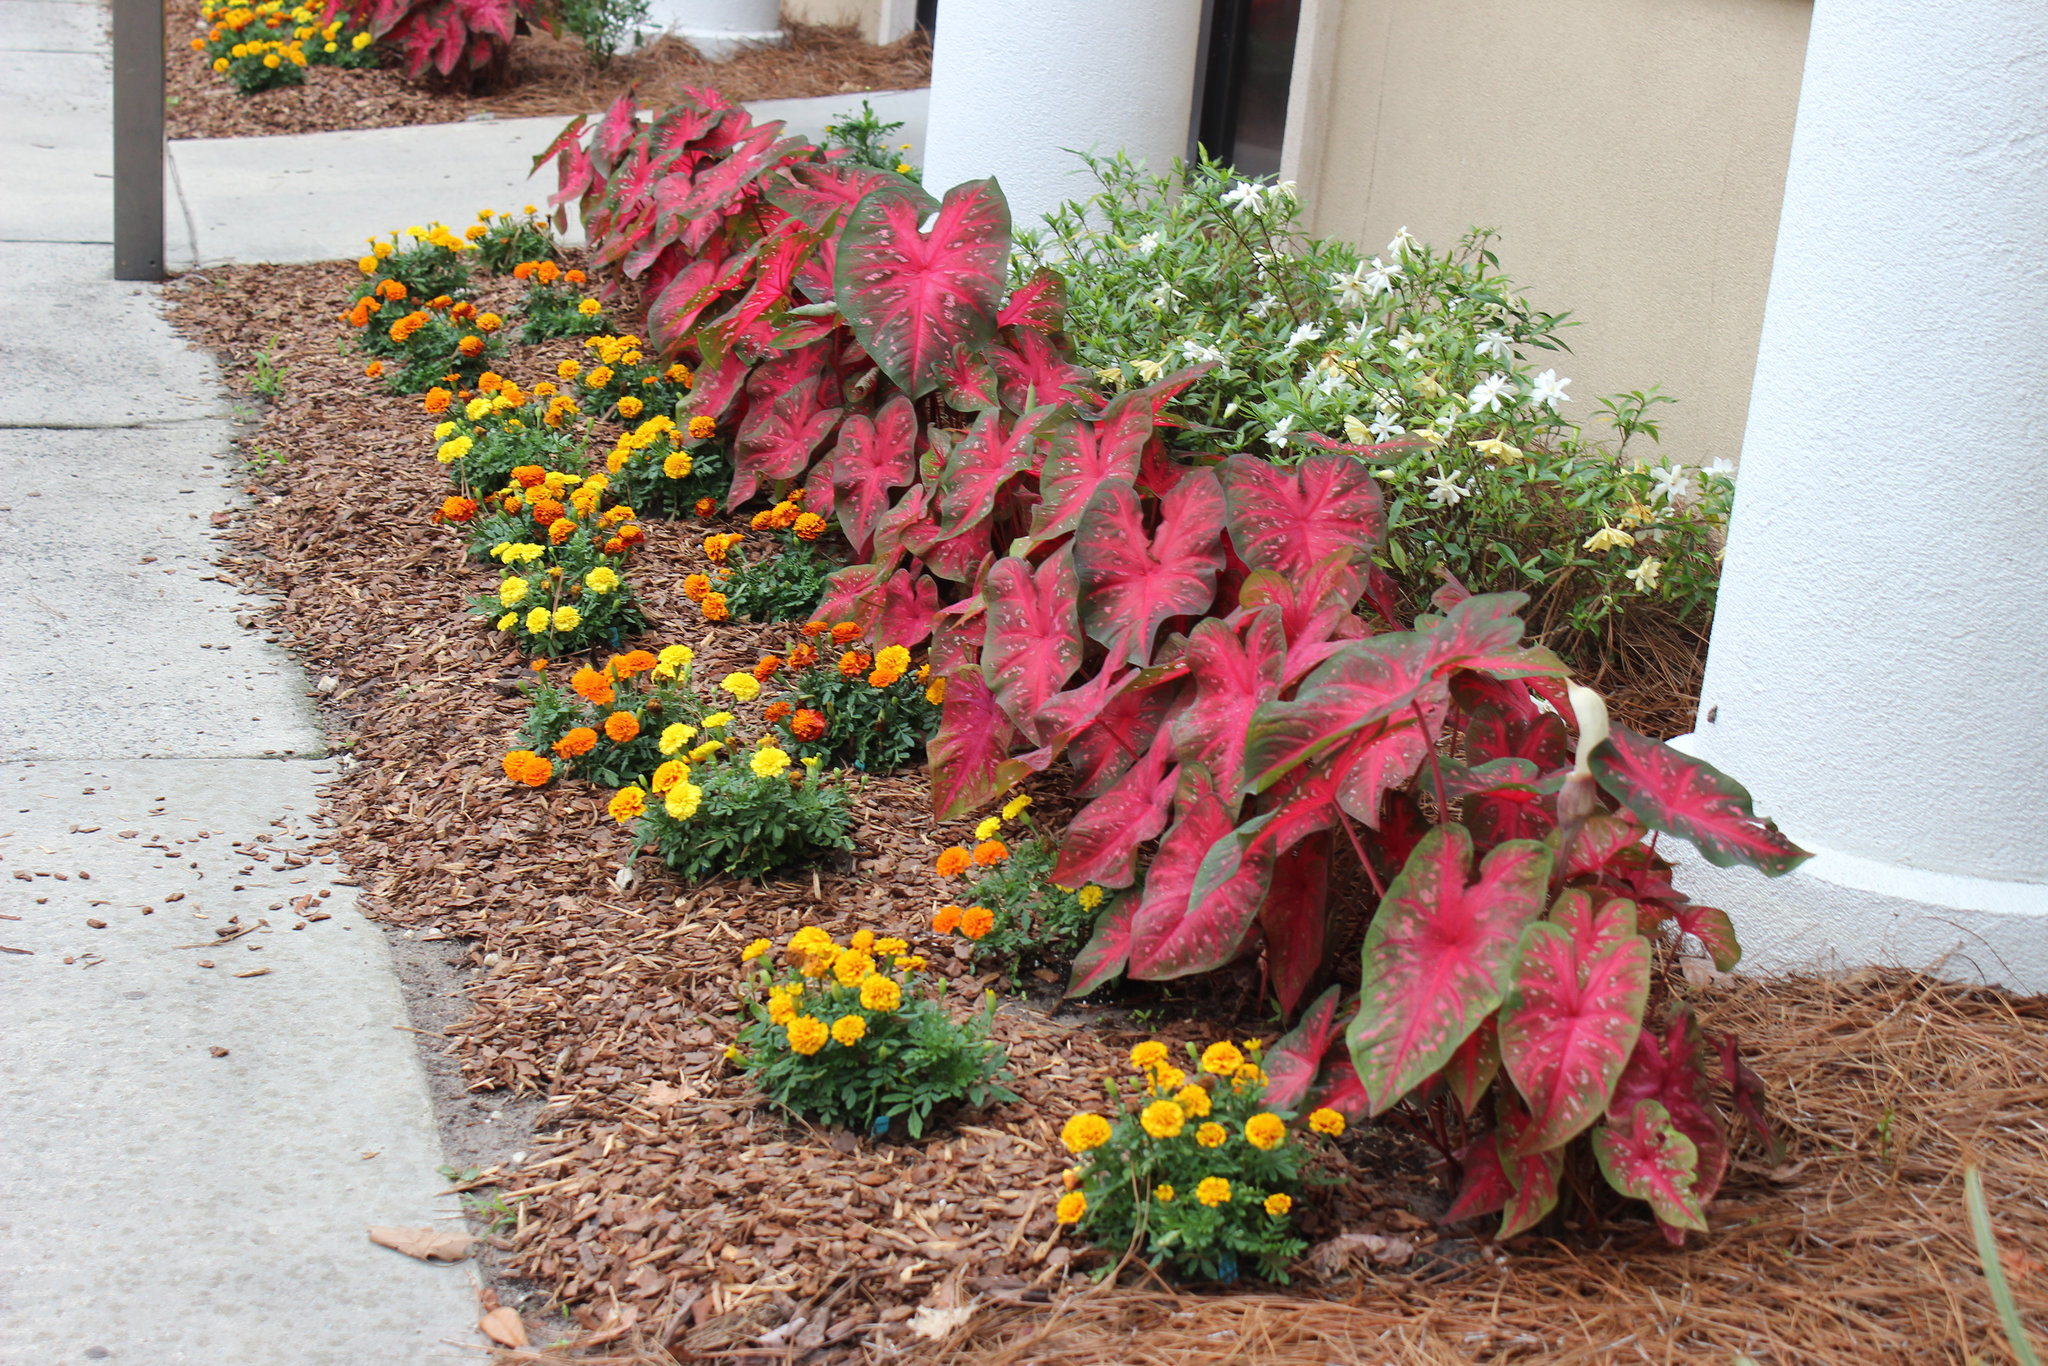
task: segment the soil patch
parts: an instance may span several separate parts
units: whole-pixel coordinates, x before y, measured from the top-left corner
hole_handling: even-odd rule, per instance
[[[687,43],[666,35],[597,69],[576,40],[537,32],[515,38],[508,76],[494,89],[465,92],[438,80],[410,83],[394,68],[354,71],[319,66],[307,68],[305,84],[242,97],[210,68],[189,42],[206,31],[191,0],[165,0],[169,46],[167,61],[167,135],[173,139],[235,137],[405,126],[486,117],[564,117],[602,110],[631,88],[644,106],[667,106],[684,89],[715,85],[729,100],[745,101],[920,88],[930,83],[930,44],[919,32],[886,47],[864,43],[854,29],[790,23],[786,47],[750,50],[725,63],[708,62]]]
[[[1311,1238],[1370,1233],[1404,1244],[1390,1262],[1337,1258],[1286,1296],[1242,1286],[1206,1294],[1093,1288],[1077,1273],[1106,1263],[1056,1236],[1050,1209],[1065,1156],[1054,1134],[1139,1038],[1274,1034],[1228,976],[1127,998],[1165,1016],[1140,1032],[1126,1010],[1006,1002],[996,1021],[1023,1099],[908,1143],[817,1131],[780,1119],[725,1067],[738,948],[807,923],[901,935],[936,958],[961,1009],[993,985],[923,933],[939,894],[931,858],[970,827],[932,823],[921,773],[871,778],[856,801],[858,853],[842,866],[776,880],[683,885],[647,858],[618,881],[626,839],[587,784],[509,791],[497,763],[522,718],[522,660],[499,649],[463,605],[497,576],[462,560],[456,537],[426,521],[446,489],[417,398],[385,395],[336,344],[335,318],[355,273],[341,265],[217,269],[188,276],[170,290],[173,320],[243,385],[255,352],[272,347],[286,390],[246,435],[251,504],[225,533],[224,572],[276,594],[272,623],[302,651],[313,677],[333,676],[327,722],[352,762],[329,793],[337,846],[397,942],[425,1047],[434,1050],[455,1160],[497,1166],[517,1216],[496,1242],[506,1269],[570,1312],[611,1361],[914,1359],[981,1363],[1614,1360],[1749,1356],[1759,1362],[2006,1361],[1960,1207],[1961,1166],[1981,1162],[2024,1312],[2048,1310],[2047,1128],[2048,1004],[1878,971],[1834,979],[1676,981],[1712,1030],[1734,1030],[1766,1081],[1791,1150],[1781,1164],[1741,1148],[1706,1238],[1674,1251],[1642,1217],[1497,1245],[1432,1223],[1446,1195],[1426,1156],[1389,1128],[1363,1127],[1345,1140],[1335,1188],[1308,1213]],[[692,644],[702,678],[750,665],[782,629],[701,622],[680,591],[715,523],[655,523],[633,576],[654,621],[648,640]],[[917,1310],[975,1305],[978,1312],[943,1344],[913,1335]],[[529,386],[576,347],[517,348],[503,372]],[[510,285],[483,280],[481,304],[509,305]]]

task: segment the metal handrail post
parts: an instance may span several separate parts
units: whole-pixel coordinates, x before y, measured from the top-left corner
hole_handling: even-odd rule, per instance
[[[121,280],[160,280],[164,278],[165,122],[165,15],[161,0],[113,0],[114,277]]]

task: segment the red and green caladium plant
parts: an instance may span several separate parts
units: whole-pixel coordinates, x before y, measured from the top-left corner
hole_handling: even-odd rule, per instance
[[[328,0],[323,21],[345,17],[351,27],[364,29],[385,46],[400,53],[408,80],[417,80],[430,69],[440,76],[466,82],[501,69],[508,59],[519,20],[553,32],[555,6],[547,0]]]
[[[1069,988],[1189,976],[1254,956],[1295,1030],[1269,1055],[1275,1105],[1328,1104],[1358,1118],[1388,1114],[1423,1129],[1458,1168],[1457,1218],[1501,1213],[1504,1234],[1528,1228],[1570,1197],[1592,1211],[1590,1176],[1649,1204],[1670,1236],[1700,1226],[1731,1147],[1716,1088],[1763,1134],[1761,1086],[1726,1039],[1708,1041],[1685,1008],[1652,1011],[1662,958],[1689,937],[1727,969],[1740,954],[1726,915],[1683,898],[1653,845],[1658,832],[1686,837],[1710,859],[1782,874],[1803,859],[1724,774],[1603,719],[1580,732],[1559,659],[1524,642],[1520,594],[1439,594],[1436,612],[1404,626],[1370,565],[1386,527],[1380,491],[1355,453],[1323,451],[1287,469],[1244,454],[1221,460],[1169,456],[1161,412],[1199,369],[1105,399],[1069,357],[1057,277],[1043,271],[1004,297],[1010,218],[994,181],[969,182],[936,199],[901,178],[840,164],[707,93],[644,123],[626,99],[586,135],[579,119],[555,143],[563,203],[579,199],[594,258],[618,280],[641,279],[651,340],[699,366],[688,407],[736,431],[731,506],[802,482],[810,508],[834,514],[859,560],[834,576],[817,616],[855,620],[891,644],[923,644],[946,687],[942,724],[929,749],[935,815],[957,818],[1061,762],[1082,805],[1066,831],[1053,881],[1114,889]],[[1360,982],[1346,998],[1330,952],[1333,872],[1343,867],[1369,882]]]

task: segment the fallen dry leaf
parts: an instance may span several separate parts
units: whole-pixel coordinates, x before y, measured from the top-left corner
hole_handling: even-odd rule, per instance
[[[429,1228],[404,1228],[388,1226],[370,1226],[367,1232],[372,1242],[421,1260],[452,1262],[466,1259],[476,1239],[467,1234],[439,1231]]]
[[[271,969],[264,967],[236,973],[233,975],[238,978],[247,978],[256,977],[269,974]]]
[[[970,1320],[977,1310],[973,1304],[955,1307],[922,1306],[916,1310],[909,1323],[912,1333],[919,1337],[935,1341],[944,1340]]]
[[[228,1056],[230,1052],[229,1048],[218,1046],[213,1046],[208,1049],[212,1057],[218,1058]]]
[[[518,1313],[511,1308],[503,1306],[489,1310],[479,1321],[479,1329],[492,1340],[503,1346],[516,1348],[528,1346],[529,1339]]]
[[[1361,1268],[1371,1263],[1400,1266],[1412,1259],[1415,1253],[1415,1245],[1410,1239],[1370,1233],[1349,1233],[1335,1236],[1315,1246],[1307,1255],[1306,1261],[1318,1277],[1328,1280],[1354,1267]]]

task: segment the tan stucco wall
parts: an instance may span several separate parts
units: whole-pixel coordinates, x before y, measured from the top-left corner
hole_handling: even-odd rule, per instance
[[[802,23],[837,26],[856,26],[869,31],[880,8],[880,0],[783,0],[782,10],[787,19]]]
[[[1696,463],[1739,455],[1812,8],[1807,0],[1306,0],[1295,90],[1307,106],[1290,112],[1290,158],[1317,233],[1351,238],[1375,252],[1404,224],[1419,238],[1444,247],[1475,223],[1500,228],[1500,262],[1539,308],[1574,313],[1560,372],[1573,377],[1571,415],[1596,431],[1594,397],[1659,384],[1681,403],[1662,407],[1665,452]]]

